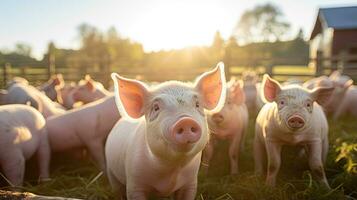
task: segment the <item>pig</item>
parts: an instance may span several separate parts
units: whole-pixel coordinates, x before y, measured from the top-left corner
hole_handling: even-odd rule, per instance
[[[281,163],[281,149],[283,145],[302,145],[306,147],[308,154],[308,162],[313,174],[320,183],[329,188],[324,169],[324,164],[328,150],[328,124],[324,113],[320,105],[329,100],[329,98],[333,91],[333,88],[326,88],[318,87],[311,91],[296,85],[282,87],[278,82],[265,75],[262,85],[262,90],[263,96],[267,102],[260,111],[257,117],[255,127],[254,149],[255,171],[258,175],[266,171],[266,184],[273,187],[276,183],[276,179]],[[265,163],[267,159],[267,170],[264,169]]]
[[[88,75],[86,75],[84,80],[81,80],[73,93],[73,97],[74,101],[80,101],[84,103],[85,104],[92,102],[101,98],[106,97],[112,94],[111,92],[107,91],[101,83],[95,81]]]
[[[256,103],[257,97],[257,89],[258,77],[255,72],[246,72],[242,74],[242,79],[243,83],[242,84],[245,95],[245,103],[247,107],[250,111],[257,111],[257,101]]]
[[[209,139],[205,110],[219,110],[223,105],[225,99],[226,87],[223,64],[221,62],[214,70],[206,73],[199,77],[194,84],[171,81],[159,84],[150,88],[145,84],[136,80],[123,78],[115,73],[111,74],[114,80],[116,103],[123,118],[114,126],[107,139],[105,147],[105,153],[107,161],[107,176],[112,187],[120,197],[125,196],[129,199],[148,199],[148,195],[169,196],[173,194],[175,199],[194,200],[197,186],[197,176],[201,159],[201,153]]]
[[[228,85],[227,92],[226,100],[224,105],[222,109],[218,112],[208,114],[207,118],[209,129],[211,134],[209,142],[206,146],[203,152],[201,164],[205,174],[207,174],[209,163],[213,155],[214,147],[215,142],[219,139],[226,139],[230,141],[229,149],[230,167],[230,174],[238,174],[238,156],[240,148],[244,141],[245,136],[248,126],[248,112],[247,108],[245,104],[245,97],[244,92],[240,85],[238,81],[231,80]]]
[[[74,104],[76,103],[73,97],[73,94],[77,86],[75,82],[72,82],[68,84],[63,85],[65,86],[59,90],[59,94],[57,97],[57,101],[68,110],[73,108]]]
[[[5,93],[6,94],[1,95],[3,104],[28,104],[40,111],[43,115],[46,118],[53,115],[60,114],[65,112],[64,108],[63,108],[54,102],[49,99],[46,95],[41,92],[36,88],[30,85],[20,84],[22,83],[16,83],[11,86]]]
[[[48,142],[47,133],[44,117],[35,109],[26,105],[17,104],[15,105],[4,105],[0,106],[0,163],[5,176],[9,180],[11,185],[16,186],[22,186],[25,172],[25,161],[27,160],[36,154],[38,162],[39,172],[39,181],[45,181],[49,179],[50,149]]]
[[[333,115],[333,119],[337,120],[338,119],[342,116],[346,114],[349,114],[354,117],[357,117],[357,109],[356,105],[357,99],[357,86],[353,85],[348,88],[345,95],[341,102],[340,101],[335,112]]]
[[[55,75],[54,75],[45,83],[38,88],[39,90],[44,92],[52,101],[57,101],[57,97],[60,89],[64,87],[64,82],[62,74],[57,74]]]
[[[14,84],[19,83],[27,85],[29,85],[28,79],[27,81],[26,79],[22,77],[16,77],[18,76],[14,77],[8,82],[7,81],[6,88],[9,88],[10,87]]]
[[[345,95],[349,87],[353,86],[353,80],[347,76],[341,76],[339,72],[336,72],[338,71],[332,73],[329,77],[327,76],[322,76],[309,80],[302,85],[306,88],[311,89],[319,87],[333,87],[334,89],[333,93],[328,101],[327,101],[322,105],[326,114],[331,115],[336,115],[335,113],[337,112],[338,108],[341,104],[341,102],[345,97]]]
[[[104,144],[107,136],[115,124],[120,118],[119,112],[115,107],[115,100],[113,95],[108,97],[100,99],[94,102],[85,105],[81,107],[70,110],[63,114],[50,117],[46,120],[46,124],[48,132],[49,141],[52,152],[64,152],[77,153],[83,149],[87,150],[98,165],[100,170],[105,171]]]

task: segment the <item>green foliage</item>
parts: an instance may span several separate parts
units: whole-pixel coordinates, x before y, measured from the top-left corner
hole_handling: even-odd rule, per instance
[[[290,27],[290,24],[282,20],[283,14],[277,6],[268,3],[263,5],[259,5],[250,10],[245,11],[241,17],[235,29],[236,34],[239,40],[245,43],[259,42],[276,41],[281,39],[286,34]]]

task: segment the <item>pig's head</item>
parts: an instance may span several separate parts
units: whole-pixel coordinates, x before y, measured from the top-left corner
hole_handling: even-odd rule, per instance
[[[146,124],[146,131],[145,131],[147,143],[151,151],[156,155],[165,159],[176,159],[181,156],[195,155],[202,150],[208,141],[209,137],[205,110],[216,110],[222,108],[225,98],[226,88],[223,63],[220,63],[213,71],[207,72],[197,78],[195,84],[175,81],[169,81],[154,86],[150,88],[145,84],[139,81],[124,78],[115,73],[111,74],[114,81],[116,103],[122,116],[131,119],[138,119],[144,117]]]
[[[84,79],[85,80],[80,80],[77,86],[73,92],[73,97],[74,101],[80,101],[84,103],[84,104],[92,102],[98,99],[99,99],[97,95],[97,90],[100,89],[104,88],[103,85],[95,81],[88,75],[86,75]]]
[[[311,126],[310,121],[311,123],[312,114],[315,107],[314,102],[316,102],[319,104],[323,104],[328,101],[334,89],[334,88],[317,87],[313,90],[305,89],[297,85],[294,85],[282,87],[278,82],[273,79],[271,79],[268,75],[264,75],[262,91],[262,96],[265,98],[266,102],[275,102],[277,110],[275,117],[279,126],[289,131],[295,131],[302,130]]]
[[[0,105],[3,105],[5,102],[5,96],[8,94],[7,90],[1,89],[0,90]]]
[[[237,106],[238,107],[244,104],[245,100],[245,95],[243,89],[242,89],[240,81],[231,80],[227,85],[227,94],[225,103],[223,107],[220,111],[216,112],[210,112],[208,115],[208,124],[211,131],[217,131],[217,129],[222,129],[227,130],[237,123],[233,120],[238,120],[233,116],[237,110]]]
[[[258,81],[258,77],[256,73],[257,72],[251,71],[247,71],[242,73],[242,78],[244,85],[255,85]]]

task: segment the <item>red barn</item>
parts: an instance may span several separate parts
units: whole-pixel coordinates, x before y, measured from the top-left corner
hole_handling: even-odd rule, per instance
[[[313,30],[310,37],[310,58],[317,58],[320,56],[327,58],[338,55],[341,53],[353,54],[357,54],[357,6],[353,6],[349,7],[319,8],[318,15]]]

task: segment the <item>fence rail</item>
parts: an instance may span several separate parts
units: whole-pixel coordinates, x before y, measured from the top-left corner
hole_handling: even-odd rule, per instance
[[[186,81],[193,80],[196,76],[209,69],[206,67],[173,69],[171,68],[132,68],[111,68],[105,67],[105,69],[80,68],[72,67],[56,67],[50,63],[48,68],[44,68],[26,67],[27,66],[13,68],[10,64],[0,67],[0,73],[2,77],[0,80],[0,87],[3,88],[12,77],[19,76],[26,78],[32,85],[38,85],[48,80],[50,76],[56,73],[62,73],[66,81],[77,81],[83,78],[86,74],[90,74],[94,79],[102,82],[105,86],[109,86],[112,82],[110,78],[110,72],[116,72],[128,77],[140,79],[148,81],[155,81],[159,82],[173,79]],[[259,76],[260,75],[267,73],[281,81],[294,77],[298,77],[305,80],[319,75],[328,74],[337,69],[344,72],[352,77],[352,78],[357,79],[357,55],[349,55],[341,54],[341,55],[328,58],[318,58],[310,59],[310,66],[292,65],[286,66],[276,65],[270,60],[266,59],[254,60],[254,65],[242,66],[227,66],[226,71],[227,77],[234,76],[240,76],[244,70],[255,70]],[[279,63],[283,63],[283,60],[279,60]]]

